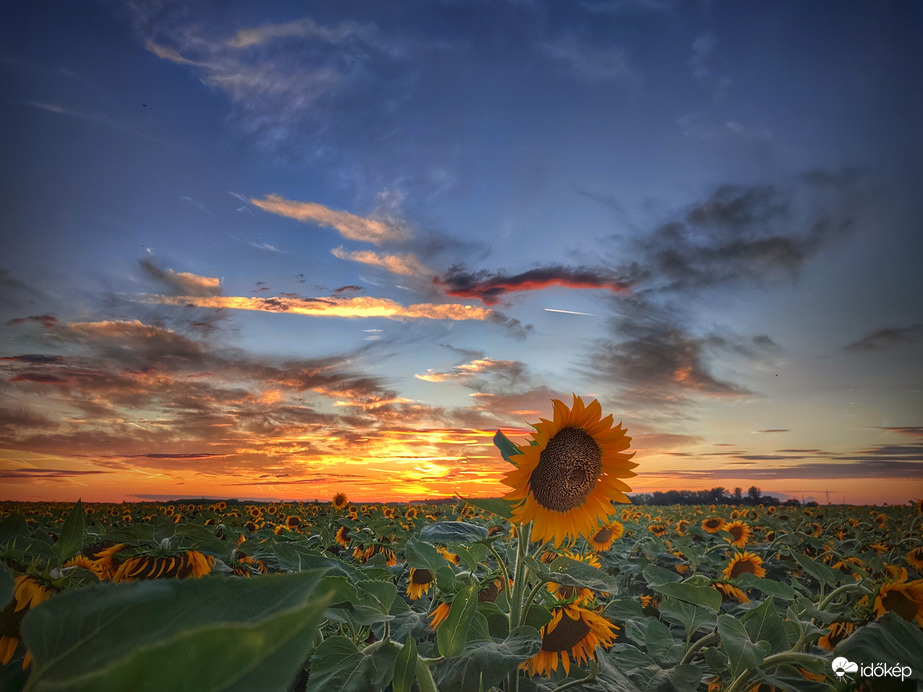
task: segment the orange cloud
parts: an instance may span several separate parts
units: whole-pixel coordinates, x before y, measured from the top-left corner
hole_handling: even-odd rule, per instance
[[[407,227],[392,220],[383,220],[361,217],[344,211],[334,210],[317,203],[292,201],[276,195],[268,195],[263,199],[251,199],[250,202],[264,211],[304,222],[334,228],[345,238],[378,244],[387,241],[406,240],[410,235]]]
[[[305,315],[310,316],[355,318],[376,317],[394,319],[488,320],[496,320],[493,310],[458,304],[439,304],[425,303],[405,306],[389,299],[365,297],[294,298],[288,297],[267,298],[223,296],[170,296],[147,294],[140,297],[143,302],[194,307],[221,308]]]
[[[412,254],[383,254],[367,250],[350,252],[341,247],[337,247],[331,251],[333,255],[341,259],[362,263],[367,265],[380,267],[395,274],[407,276],[414,276],[431,275],[432,271],[426,267]]]

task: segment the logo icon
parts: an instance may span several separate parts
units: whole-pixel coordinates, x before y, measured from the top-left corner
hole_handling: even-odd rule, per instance
[[[838,678],[842,678],[847,673],[853,673],[858,672],[859,667],[856,663],[848,661],[845,657],[837,657],[832,663],[832,669]]]

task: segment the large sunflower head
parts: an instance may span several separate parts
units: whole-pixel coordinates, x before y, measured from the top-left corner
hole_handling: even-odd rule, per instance
[[[559,659],[565,674],[569,674],[572,658],[581,664],[595,659],[595,650],[601,645],[605,648],[609,648],[615,640],[617,627],[601,616],[577,604],[569,604],[554,608],[551,621],[541,628],[542,646],[538,654],[521,664],[520,668],[526,670],[531,676],[536,674],[547,676],[558,668]]]
[[[730,561],[728,565],[723,572],[723,579],[728,580],[733,579],[745,573],[751,573],[758,577],[764,577],[766,573],[762,558],[751,552],[744,552],[742,553],[737,553]]]
[[[518,502],[513,511],[513,522],[520,524],[533,522],[532,541],[552,540],[557,547],[565,540],[596,533],[600,519],[603,523],[608,522],[612,501],[630,503],[625,493],[631,488],[620,479],[635,476],[631,469],[638,464],[630,461],[634,453],[625,453],[631,443],[620,424],[614,427],[611,415],[602,418],[598,400],[585,405],[581,398],[575,395],[571,409],[559,400],[553,400],[554,414],[552,421],[544,419],[533,425],[532,444],[520,447],[520,454],[511,457],[518,467],[505,475],[503,483],[513,488],[504,498]]]
[[[738,548],[744,547],[748,541],[751,533],[750,526],[741,520],[736,520],[724,526],[724,530],[731,534],[733,538],[731,545]]]
[[[348,499],[346,494],[342,492],[337,492],[334,496],[332,502],[335,509],[341,509],[345,508],[348,504]]]

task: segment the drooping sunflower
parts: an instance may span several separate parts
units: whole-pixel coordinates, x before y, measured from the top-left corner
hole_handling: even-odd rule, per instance
[[[339,492],[334,495],[332,502],[336,510],[345,508],[348,504],[348,499],[346,494],[342,492]]]
[[[18,646],[20,637],[19,627],[26,612],[45,601],[53,595],[54,591],[46,586],[37,579],[29,575],[20,575],[15,578],[14,585],[13,600],[0,610],[0,664],[7,665],[12,659]],[[23,671],[28,667],[32,659],[31,652],[25,651],[22,667]]]
[[[569,604],[556,607],[552,610],[552,619],[541,628],[542,646],[538,654],[521,664],[520,668],[532,675],[549,676],[552,671],[556,671],[560,660],[564,674],[569,674],[572,657],[577,663],[585,663],[589,660],[595,660],[595,651],[600,645],[608,649],[615,641],[617,627],[600,615],[577,604]]]
[[[709,517],[702,521],[701,528],[708,533],[716,533],[724,528],[726,524],[725,520],[719,517]]]
[[[736,520],[724,526],[724,530],[731,534],[733,538],[731,545],[738,548],[744,547],[748,541],[751,533],[750,526],[741,520]]]
[[[923,628],[923,578],[909,582],[889,583],[882,586],[874,602],[874,611],[877,618],[888,612],[894,612],[909,622],[915,622]]]
[[[141,555],[129,558],[122,563],[111,579],[115,582],[122,582],[152,579],[181,578],[199,578],[210,573],[216,561],[214,557],[204,555],[194,550],[189,550],[179,555],[164,557]]]
[[[649,525],[648,528],[650,532],[659,537],[664,536],[667,532],[667,525],[661,522],[657,522]]]
[[[732,600],[742,603],[748,603],[750,600],[744,591],[737,587],[736,587],[729,583],[720,581],[712,584],[712,587],[721,593],[722,598],[722,602],[728,602]]]
[[[745,573],[751,573],[758,577],[764,577],[766,573],[762,558],[751,552],[747,551],[742,553],[737,553],[730,561],[728,565],[723,572],[723,576],[726,581],[737,577]]]
[[[431,571],[426,569],[411,567],[406,592],[410,600],[417,600],[429,591],[430,587],[435,582],[435,577]]]
[[[431,629],[436,630],[441,623],[447,619],[450,613],[450,603],[442,602],[432,611],[428,617],[429,621],[429,625]]]
[[[609,550],[612,546],[624,533],[624,526],[619,522],[614,520],[609,523],[599,528],[598,531],[587,539],[588,542],[593,549],[598,552],[603,552]]]
[[[580,397],[574,395],[571,409],[559,400],[553,400],[554,415],[551,421],[544,419],[533,425],[532,444],[520,446],[520,454],[511,457],[518,467],[505,475],[502,482],[513,489],[504,498],[518,503],[513,509],[513,522],[519,524],[534,522],[531,537],[535,542],[551,540],[558,546],[565,540],[595,533],[599,522],[607,522],[614,502],[630,503],[625,493],[631,489],[622,479],[635,476],[631,469],[638,465],[630,460],[634,453],[625,453],[631,441],[620,424],[614,428],[611,414],[601,419],[601,407],[596,399],[586,406]]]
[[[907,553],[906,558],[905,558],[908,564],[919,572],[923,570],[923,546],[919,546],[912,549]]]
[[[827,650],[833,651],[837,644],[851,634],[857,628],[854,623],[846,621],[834,622],[828,626],[828,633],[821,637],[818,641],[818,645]]]

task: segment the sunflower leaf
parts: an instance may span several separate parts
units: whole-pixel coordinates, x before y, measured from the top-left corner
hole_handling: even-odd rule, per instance
[[[0,545],[4,546],[10,543],[17,537],[28,537],[30,534],[25,517],[22,514],[14,513],[4,518],[0,522]]]
[[[735,678],[748,668],[755,669],[761,665],[771,650],[770,642],[763,641],[753,643],[744,625],[735,617],[728,615],[719,615],[717,621],[718,634],[723,647],[728,656],[731,674]]]
[[[392,680],[399,651],[396,645],[390,641],[377,642],[361,651],[347,637],[333,636],[327,638],[315,651],[311,657],[310,674],[306,692],[371,692],[384,689]]]
[[[923,679],[923,630],[892,612],[888,612],[877,621],[869,623],[859,628],[851,635],[839,643],[834,650],[834,657],[844,656],[850,661],[865,663],[883,663],[890,667],[896,665],[907,666],[913,668],[908,678],[919,682]]]
[[[323,571],[238,579],[157,580],[123,584],[105,584],[63,593],[29,611],[22,623],[23,639],[34,657],[27,691],[94,692],[101,690],[195,690],[199,692],[238,689],[286,690],[306,658],[329,599],[318,587]]]
[[[409,635],[395,662],[394,676],[392,682],[393,692],[411,692],[416,675],[417,658],[418,660],[416,640]]]
[[[551,572],[548,576],[548,580],[554,583],[570,586],[588,588],[595,591],[612,594],[617,593],[619,588],[618,583],[612,576],[602,570],[583,562],[573,560],[565,556],[559,556],[550,565]]]
[[[459,543],[463,544],[472,543],[487,537],[488,532],[485,527],[465,522],[451,521],[445,521],[427,525],[420,531],[420,540],[435,544],[440,543]]]
[[[838,584],[839,580],[840,574],[824,564],[792,550],[791,555],[806,572],[823,584],[830,585]]]
[[[479,588],[477,584],[473,584],[458,592],[452,601],[448,617],[437,627],[437,644],[439,653],[447,658],[451,658],[460,655],[467,642],[468,634],[478,603],[477,597]]]
[[[664,619],[682,624],[687,634],[691,634],[705,627],[710,629],[716,624],[716,611],[709,608],[698,606],[683,600],[667,596],[663,600],[658,609]]]
[[[741,619],[752,641],[756,642],[763,641],[768,641],[771,647],[771,653],[778,653],[787,649],[790,645],[783,620],[779,615],[774,604],[774,600],[771,596],[757,607],[744,614]]]
[[[426,569],[435,574],[438,569],[446,564],[445,560],[431,544],[426,542],[413,539],[409,539],[405,545],[404,556],[407,563],[411,566],[418,569]]]
[[[0,564],[0,603],[6,604],[12,600],[14,592],[14,580],[12,575],[10,572],[4,565]]]
[[[522,626],[514,629],[502,642],[477,640],[468,643],[462,655],[439,666],[439,683],[440,689],[462,692],[474,692],[499,684],[508,673],[515,671],[519,664],[527,660],[538,653],[541,647],[541,637],[537,629],[529,626]]]
[[[654,591],[692,604],[697,606],[704,607],[716,612],[720,609],[722,600],[719,592],[709,586],[701,586],[688,583],[666,583],[653,587]]]
[[[65,519],[63,523],[58,541],[54,544],[53,548],[58,560],[62,563],[75,554],[82,548],[83,544],[85,525],[85,517],[82,503],[79,499]]]
[[[752,588],[756,588],[766,595],[770,595],[785,600],[792,600],[796,598],[796,593],[793,588],[786,584],[775,580],[757,576],[751,573],[743,573],[734,580],[736,584],[745,589]]]
[[[513,457],[523,454],[518,446],[511,441],[498,429],[493,439],[493,442],[500,452],[502,457],[508,462],[515,466],[519,465]]]

